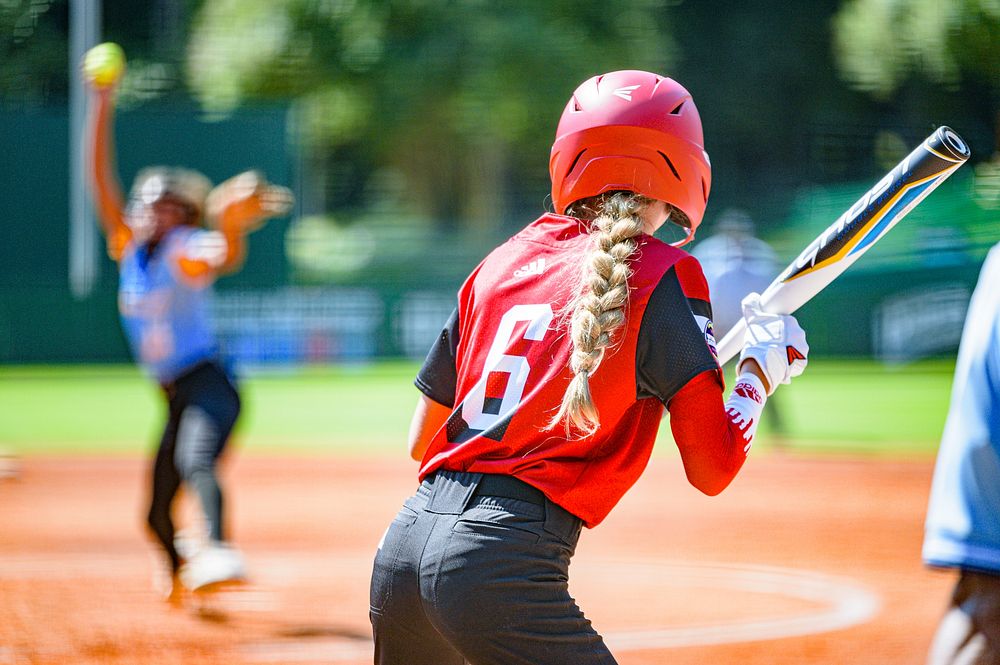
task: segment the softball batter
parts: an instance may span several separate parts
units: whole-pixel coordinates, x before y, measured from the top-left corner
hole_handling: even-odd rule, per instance
[[[961,663],[984,665],[1000,665],[1000,291],[1000,244],[989,252],[970,303],[958,355],[949,411],[937,459],[926,522],[923,558],[931,566],[958,569],[959,575],[948,611],[939,626],[928,661],[928,665],[955,665]]]
[[[287,214],[292,205],[290,190],[269,185],[255,172],[242,173],[213,189],[207,177],[192,170],[169,167],[152,167],[138,173],[127,206],[112,165],[113,85],[84,74],[92,92],[87,135],[94,201],[106,235],[109,254],[120,266],[119,305],[123,327],[136,358],[163,389],[168,415],[153,467],[148,524],[166,554],[171,572],[167,598],[179,602],[184,590],[204,591],[245,578],[243,558],[229,543],[223,517],[223,494],[216,472],[216,463],[226,444],[241,408],[234,379],[223,363],[210,319],[209,304],[212,280],[219,275],[239,270],[245,256],[245,235],[270,217]],[[182,482],[199,498],[208,532],[208,541],[196,551],[179,554],[175,546],[171,509]],[[206,216],[218,230],[200,228]]]
[[[420,486],[389,526],[375,558],[370,601],[377,663],[403,665],[610,664],[614,658],[568,592],[568,566],[582,528],[598,525],[645,469],[665,406],[689,481],[708,495],[720,493],[744,465],[767,394],[803,371],[808,347],[794,318],[763,314],[754,295],[743,304],[750,328],[733,394],[724,402],[722,374],[714,353],[709,294],[699,263],[683,251],[651,236],[668,219],[692,239],[706,207],[711,178],[699,115],[688,91],[669,78],[642,71],[619,71],[592,78],[576,89],[562,116],[549,160],[555,214],[545,214],[487,256],[460,289],[457,306],[415,380],[422,393],[410,430],[410,454],[420,462]]]

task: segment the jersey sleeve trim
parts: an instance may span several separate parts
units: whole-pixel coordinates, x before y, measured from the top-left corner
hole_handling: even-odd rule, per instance
[[[428,354],[414,381],[414,385],[426,396],[436,402],[448,407],[454,407],[457,382],[457,350],[459,339],[459,317],[457,307],[450,316]]]

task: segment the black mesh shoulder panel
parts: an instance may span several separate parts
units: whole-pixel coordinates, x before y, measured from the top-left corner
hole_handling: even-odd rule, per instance
[[[711,307],[707,301],[686,297],[673,267],[664,274],[651,296],[644,311],[637,342],[636,357],[636,378],[638,399],[655,397],[665,404],[691,379],[705,371],[718,369],[718,364],[707,343],[705,331],[695,318],[695,314],[705,318],[710,331]]]

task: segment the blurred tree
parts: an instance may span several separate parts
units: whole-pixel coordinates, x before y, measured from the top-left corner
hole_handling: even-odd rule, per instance
[[[447,227],[461,221],[479,225],[503,219],[508,205],[540,207],[542,200],[518,201],[519,192],[541,192],[555,123],[574,85],[590,75],[619,68],[670,69],[675,57],[663,0],[621,0],[610,14],[604,0],[515,0],[499,3],[482,0],[387,0],[364,2],[345,0],[215,0],[201,5],[189,40],[188,73],[193,90],[207,111],[224,115],[245,101],[294,97],[299,134],[309,150],[309,171],[333,178],[331,157],[352,157],[363,173],[348,174],[352,191],[332,190],[360,205],[365,171],[386,165],[404,175],[408,206]],[[317,200],[310,206],[313,210],[341,206],[345,200]]]
[[[67,97],[68,19],[68,0],[55,1],[39,0],[9,0],[0,3],[0,106],[9,107],[39,106],[54,101],[64,101]]]
[[[954,93],[963,92],[963,103],[976,106],[981,118],[993,126],[994,134],[1000,139],[1000,32],[1000,3],[996,0],[846,0],[834,19],[834,52],[839,70],[850,84],[886,103],[905,95],[905,85],[918,78]]]
[[[0,108],[22,108],[56,107],[64,105],[68,96],[69,78],[74,69],[69,62],[70,0],[0,0]],[[153,0],[147,3],[130,0],[100,0],[102,7],[101,39],[117,42],[123,46],[128,58],[128,67],[119,94],[119,106],[128,107],[151,101],[186,99],[187,95],[180,73],[185,49],[184,37],[195,0]]]
[[[790,193],[804,182],[827,182],[859,177],[866,165],[860,162],[854,146],[854,137],[841,137],[841,133],[864,134],[873,103],[863,95],[851,91],[839,79],[830,64],[830,20],[841,0],[810,0],[804,3],[781,0],[716,0],[712,2],[684,2],[672,10],[677,29],[679,57],[675,73],[693,92],[705,127],[707,149],[713,164],[713,184],[705,222],[711,226],[717,213],[731,206],[749,208],[766,234],[768,226],[784,215]]]

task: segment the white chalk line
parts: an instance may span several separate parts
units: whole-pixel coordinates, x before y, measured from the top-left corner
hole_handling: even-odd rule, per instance
[[[799,569],[748,564],[621,560],[604,562],[600,566],[607,572],[622,569],[646,575],[651,579],[661,579],[665,576],[677,585],[756,593],[803,600],[817,605],[816,609],[800,610],[789,616],[748,618],[715,622],[709,625],[686,625],[657,629],[609,631],[604,638],[613,651],[702,646],[777,639],[836,631],[866,622],[878,613],[881,603],[876,593],[852,579]]]
[[[876,594],[854,580],[805,570],[745,564],[711,563],[695,564],[653,560],[641,561],[617,560],[586,563],[575,568],[574,575],[627,573],[649,575],[651,579],[668,579],[677,586],[711,588],[774,595],[817,603],[819,608],[781,617],[723,621],[707,625],[688,625],[640,630],[605,631],[603,638],[613,652],[717,645],[798,637],[843,629],[866,622],[876,615],[881,604]],[[372,645],[340,640],[324,640],[289,644],[273,643],[254,645],[244,652],[253,662],[341,662],[372,658]],[[637,593],[635,603],[642,603],[641,595]]]
[[[576,560],[573,565],[573,579],[628,574],[675,587],[744,592],[808,601],[813,607],[784,616],[723,620],[709,624],[692,624],[644,629],[604,631],[605,641],[614,652],[728,644],[803,636],[844,629],[868,621],[878,613],[881,603],[877,594],[855,580],[806,570],[762,565],[706,562],[694,563],[655,559]],[[248,556],[256,580],[272,589],[294,583],[349,575],[368,574],[370,556],[313,553],[271,552]],[[125,568],[134,567],[136,556],[83,553],[48,553],[30,555],[0,556],[0,580],[44,577],[62,579],[99,578],[120,576]],[[373,648],[371,642],[332,637],[250,643],[242,651],[249,662],[339,662],[370,659]],[[278,610],[277,593],[249,590],[236,592],[224,598],[228,608],[256,611]],[[635,604],[641,604],[645,586],[631,590]]]

